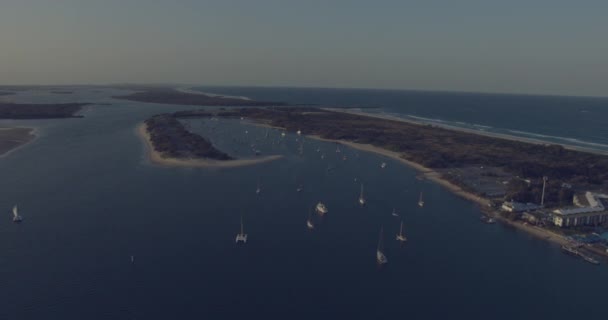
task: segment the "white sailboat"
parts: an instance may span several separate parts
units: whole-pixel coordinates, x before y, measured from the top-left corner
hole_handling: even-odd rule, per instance
[[[418,204],[419,207],[423,207],[424,206],[423,195],[422,190],[420,193]]]
[[[398,217],[399,217],[399,215],[396,210],[395,208],[394,208],[391,214],[393,215],[391,216]]]
[[[247,242],[247,234],[244,233],[243,219],[241,215],[241,228],[240,233],[236,235],[236,243],[242,242],[245,243]]]
[[[380,232],[380,236],[377,249],[376,255],[377,261],[380,265],[385,264],[389,261],[388,260],[384,254],[383,251],[383,228],[381,228]]]
[[[317,213],[321,214],[322,215],[326,214],[328,211],[327,207],[321,202],[320,202],[316,205],[316,209]]]
[[[297,135],[301,135],[302,131],[301,133],[301,130],[299,130],[295,133],[297,133]]]
[[[407,238],[404,236],[403,231],[403,221],[401,221],[400,229],[399,233],[396,236],[396,240],[403,242],[407,241]]]
[[[341,151],[339,145],[337,145],[336,149],[336,153],[340,153]]]
[[[256,190],[256,194],[260,194],[261,192],[261,186],[259,182],[258,182]]]
[[[364,192],[363,194],[364,189],[363,184],[361,184],[361,188],[359,200],[359,204],[362,206],[364,206],[366,204],[366,200],[364,196]]]
[[[314,224],[312,218],[312,210],[309,210],[309,216],[306,222],[308,229],[314,229]]]
[[[131,260],[132,265],[134,262],[134,256],[132,255],[130,256]]]
[[[303,185],[300,184],[297,188],[296,191],[298,192],[302,192],[303,190]]]
[[[383,170],[387,165],[385,162],[382,162],[380,166]]]
[[[15,205],[12,210],[13,214],[13,222],[18,223],[22,221],[23,219],[18,213],[18,209],[17,205]]]

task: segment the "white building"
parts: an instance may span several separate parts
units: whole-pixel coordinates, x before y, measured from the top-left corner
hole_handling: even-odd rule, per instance
[[[586,225],[594,225],[601,224],[608,221],[608,212],[602,202],[602,199],[608,199],[608,195],[593,193],[588,191],[583,195],[575,195],[573,199],[574,207],[557,209],[553,211],[553,222],[556,226],[563,227]]]

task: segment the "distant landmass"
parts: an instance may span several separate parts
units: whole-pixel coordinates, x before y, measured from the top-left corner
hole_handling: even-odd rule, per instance
[[[263,101],[259,101],[208,95],[200,93],[190,93],[168,88],[146,87],[142,87],[144,91],[120,96],[114,96],[113,98],[140,102],[185,105],[210,106],[283,106],[287,104],[282,102]]]
[[[83,117],[81,116],[77,116],[76,113],[84,106],[89,105],[89,103],[72,103],[50,104],[31,104],[9,103],[0,103],[0,119],[39,119],[62,118]]]

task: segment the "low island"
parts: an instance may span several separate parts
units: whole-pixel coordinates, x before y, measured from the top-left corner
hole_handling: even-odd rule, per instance
[[[0,119],[41,119],[64,118],[77,118],[82,117],[76,114],[85,106],[90,104],[87,103],[69,103],[47,104],[38,104],[6,103],[0,102]]]
[[[191,132],[186,129],[175,114],[160,114],[147,119],[144,123],[138,126],[137,133],[146,145],[150,161],[155,164],[166,166],[197,167],[217,167],[222,168],[244,166],[262,163],[279,159],[281,155],[275,155],[245,159],[236,159],[225,153],[217,149],[210,141],[199,135]],[[199,112],[196,117],[205,117],[211,115],[204,112]]]

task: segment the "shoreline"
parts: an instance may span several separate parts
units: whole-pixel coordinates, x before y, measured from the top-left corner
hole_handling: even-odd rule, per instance
[[[460,187],[442,178],[440,173],[432,169],[412,161],[403,158],[401,153],[395,152],[368,144],[363,144],[354,142],[330,139],[326,139],[319,136],[311,135],[306,136],[320,141],[340,143],[341,144],[362,151],[375,153],[398,161],[420,172],[425,179],[432,181],[444,187],[453,193],[470,201],[472,201],[481,206],[487,206],[491,203],[489,200],[464,190]]]
[[[466,200],[471,201],[480,206],[481,214],[488,215],[505,225],[515,228],[516,230],[524,232],[534,237],[560,246],[565,245],[570,245],[571,241],[567,239],[563,236],[552,231],[518,221],[511,221],[501,216],[496,209],[488,207],[491,203],[490,200],[464,190],[458,186],[442,178],[439,172],[403,158],[400,153],[388,150],[368,144],[364,144],[347,141],[328,139],[313,135],[306,135],[310,138],[321,141],[338,143],[342,145],[366,152],[370,152],[396,160],[401,163],[410,167],[421,173],[422,177],[439,185],[456,195]],[[599,255],[598,251],[594,253]],[[606,254],[601,255],[606,257]]]
[[[136,126],[136,135],[140,138],[144,145],[146,150],[146,158],[153,164],[168,167],[184,167],[215,168],[230,168],[246,166],[259,164],[277,160],[284,157],[281,155],[273,155],[251,159],[222,160],[194,159],[187,159],[167,158],[162,156],[159,152],[154,149],[145,125],[144,123],[141,123]]]
[[[39,137],[38,129],[33,127],[0,127],[0,140],[5,139],[2,135],[3,131],[18,130],[25,130],[18,138],[12,137],[6,137],[8,141],[15,141],[18,143],[11,147],[5,148],[7,149],[0,150],[0,159],[6,157],[24,147],[31,144],[33,142]]]
[[[412,168],[421,173],[424,178],[441,186],[456,195],[467,200],[471,201],[480,206],[481,214],[489,215],[498,221],[537,238],[559,245],[568,245],[572,243],[564,237],[549,230],[517,221],[511,221],[499,215],[497,210],[488,206],[492,203],[490,200],[464,190],[458,186],[442,178],[439,172],[403,158],[400,153],[388,150],[368,144],[364,144],[347,141],[328,139],[313,135],[306,135],[310,138],[321,141],[338,143],[342,145],[366,152],[370,152],[396,160]]]
[[[458,127],[450,125],[440,124],[433,123],[402,118],[396,116],[368,113],[361,111],[344,110],[333,108],[321,108],[321,109],[333,112],[339,112],[354,115],[369,117],[386,120],[396,121],[410,124],[435,127],[455,131],[495,138],[521,142],[539,145],[559,145],[569,150],[602,155],[608,155],[608,151],[566,144],[519,136],[485,131]]]

